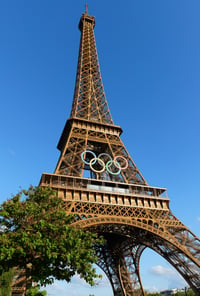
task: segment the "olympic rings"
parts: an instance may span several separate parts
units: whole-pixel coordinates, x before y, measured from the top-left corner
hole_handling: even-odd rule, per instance
[[[109,154],[105,153],[100,153],[97,158],[96,154],[92,151],[90,150],[86,150],[81,153],[81,158],[83,162],[87,165],[89,165],[91,170],[97,173],[102,173],[106,170],[109,173],[113,175],[118,175],[122,172],[120,171],[126,169],[128,166],[128,162],[124,156],[118,155],[114,157],[114,161],[112,158]]]

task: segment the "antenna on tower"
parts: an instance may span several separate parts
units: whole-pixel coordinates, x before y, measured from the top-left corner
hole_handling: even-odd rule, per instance
[[[88,14],[88,4],[86,2],[85,7],[85,13]]]

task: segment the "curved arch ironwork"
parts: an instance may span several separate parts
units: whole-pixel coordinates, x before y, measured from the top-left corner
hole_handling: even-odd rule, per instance
[[[107,241],[111,240],[111,242],[102,247],[101,250],[96,247],[98,256],[100,260],[98,264],[104,271],[107,275],[113,288],[114,295],[118,295],[118,292],[123,293],[121,295],[144,295],[140,274],[139,264],[141,255],[146,246],[150,248],[159,254],[170,263],[193,289],[198,294],[200,290],[200,281],[199,277],[200,271],[199,250],[198,248],[200,241],[185,227],[184,231],[190,233],[190,241],[185,239],[185,244],[180,240],[181,236],[174,235],[174,232],[166,231],[166,229],[161,230],[151,225],[151,227],[146,223],[136,221],[122,217],[94,217],[90,218],[84,219],[73,223],[74,226],[88,229],[104,236]],[[102,264],[101,254],[106,252],[107,256],[107,261],[103,258],[104,264]],[[194,241],[195,239],[198,244],[195,254]],[[118,255],[117,257],[113,255],[113,247]],[[137,292],[136,294],[132,294],[127,291],[132,290]],[[124,261],[121,265],[124,268],[120,268],[120,261]],[[129,281],[126,277],[127,272],[129,276]],[[107,266],[111,266],[108,273]],[[123,290],[123,286],[125,287],[126,294]],[[131,289],[127,286],[131,284]],[[183,228],[179,230],[183,232]],[[193,250],[190,249],[193,245]]]

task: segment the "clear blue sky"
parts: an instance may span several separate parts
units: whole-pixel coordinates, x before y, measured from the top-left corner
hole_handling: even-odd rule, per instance
[[[122,138],[129,152],[149,184],[167,188],[170,199],[170,206],[174,214],[198,236],[200,236],[200,194],[199,190],[200,178],[200,62],[200,0],[154,0],[94,1],[88,0],[89,13],[96,17],[95,33],[102,77],[107,98],[114,122],[122,127],[124,131]],[[38,184],[42,172],[53,173],[59,156],[56,146],[67,118],[70,113],[75,81],[80,34],[77,28],[80,16],[84,10],[85,2],[81,0],[69,1],[36,0],[32,1],[22,0],[1,0],[0,5],[0,131],[1,138],[0,155],[0,202],[10,197],[21,189]],[[145,289],[161,289],[185,285],[170,266],[161,258],[152,252],[145,252],[142,258],[142,276]],[[105,279],[96,288],[89,291],[76,277],[70,285],[59,283],[49,289],[49,295],[87,296],[90,292],[97,296],[103,295],[111,296],[112,292]]]

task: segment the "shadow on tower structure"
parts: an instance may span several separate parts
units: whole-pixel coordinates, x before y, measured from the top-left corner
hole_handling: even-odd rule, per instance
[[[101,77],[94,34],[95,19],[86,12],[81,16],[79,26],[81,36],[75,88],[71,114],[66,123],[58,144],[60,155],[54,174],[43,173],[40,182],[41,187],[49,186],[58,192],[59,196],[65,200],[67,213],[75,214],[76,220],[72,225],[101,234],[105,237],[105,246],[95,246],[99,260],[98,264],[106,274],[113,289],[114,296],[125,296],[144,295],[140,274],[140,257],[145,248],[150,248],[159,254],[171,264],[186,281],[196,294],[200,296],[200,240],[179,220],[173,215],[169,208],[169,202],[165,188],[149,186],[131,158],[120,137],[122,131],[121,127],[114,124],[110,113],[105,95]]]

